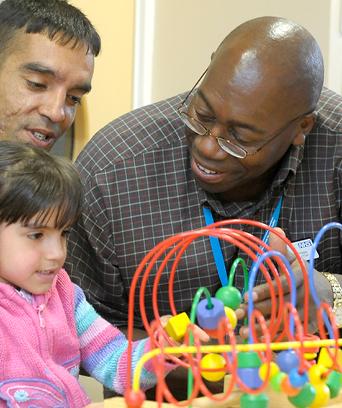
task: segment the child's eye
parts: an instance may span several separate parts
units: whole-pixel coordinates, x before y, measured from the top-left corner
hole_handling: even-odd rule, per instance
[[[34,232],[36,233],[32,233],[28,234],[28,238],[33,239],[31,240],[36,240],[42,237],[44,235],[40,232]]]

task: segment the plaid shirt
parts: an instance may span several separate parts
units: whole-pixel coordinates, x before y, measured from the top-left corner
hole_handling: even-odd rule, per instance
[[[203,205],[212,210],[215,221],[237,218],[252,219],[268,224],[280,197],[284,194],[278,225],[283,228],[287,236],[292,242],[307,238],[314,239],[321,227],[332,221],[341,222],[342,184],[341,170],[342,147],[342,97],[324,88],[317,108],[318,117],[312,130],[306,139],[305,146],[291,146],[284,158],[281,167],[272,184],[257,204],[252,202],[222,203],[216,197],[206,194],[194,181],[190,167],[189,155],[185,140],[184,126],[176,110],[185,94],[135,110],[109,123],[93,137],[78,158],[77,165],[83,177],[86,190],[85,208],[82,220],[69,237],[67,267],[73,280],[83,288],[88,300],[100,314],[114,324],[127,325],[129,291],[134,274],[141,261],[155,246],[170,236],[205,227]],[[177,313],[190,310],[196,290],[205,285],[213,296],[221,285],[208,237],[198,237],[185,251],[178,263],[173,292]],[[338,228],[328,230],[321,240],[318,248],[319,256],[315,265],[316,270],[341,274],[342,268],[341,232]],[[158,310],[160,315],[170,313],[168,289],[173,257],[164,268],[158,287]],[[233,245],[223,241],[221,245],[228,272],[235,258],[242,256],[250,267],[253,261]],[[148,319],[154,319],[152,299],[153,284],[157,269],[153,268],[150,273],[145,290],[145,305]],[[233,228],[241,228],[261,238],[265,230],[251,226],[239,225]],[[135,325],[141,326],[139,294],[135,293]],[[243,286],[243,273],[237,269],[235,284],[240,290]],[[264,282],[262,275],[256,283]]]

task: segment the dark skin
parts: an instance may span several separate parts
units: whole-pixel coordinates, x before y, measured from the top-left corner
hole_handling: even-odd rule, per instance
[[[298,50],[302,50],[304,44],[314,49],[313,41],[306,31],[298,27],[284,26],[286,34],[277,45],[275,40],[269,41],[269,37],[273,35],[272,26],[278,23],[276,19],[264,18],[251,27],[241,29],[223,42],[213,57],[206,76],[189,104],[187,113],[196,119],[211,131],[212,136],[200,136],[187,129],[187,142],[190,154],[193,174],[198,184],[204,189],[219,196],[222,201],[258,201],[272,181],[278,170],[281,160],[291,145],[297,146],[303,144],[314,123],[316,114],[312,111],[316,103],[311,95],[315,94],[314,85],[303,80],[305,68],[301,60],[289,57],[289,63],[282,57],[298,42]],[[266,284],[253,288],[254,307],[267,316],[271,313],[270,285]],[[328,302],[332,305],[333,299],[331,287],[327,279],[318,272],[314,270],[314,279],[317,284],[317,293],[320,299]],[[299,306],[299,315],[303,320],[303,301],[304,297],[303,274],[297,260],[291,260],[297,287],[297,299]],[[244,160],[235,157],[222,150],[214,136],[220,136],[245,149],[249,155]],[[310,309],[308,330],[312,333],[317,332],[316,306],[310,297]],[[270,243],[271,247],[287,255],[280,238],[273,237]],[[285,296],[285,301],[289,299],[289,286],[284,275],[281,279]],[[247,304],[235,311],[239,320],[247,316]],[[242,338],[248,338],[248,329],[246,325],[239,330]],[[259,147],[265,145],[261,150],[253,154]],[[266,50],[271,49],[272,59]],[[291,124],[281,131],[287,123]],[[300,55],[297,51],[291,54]],[[260,329],[256,334],[261,335]]]
[[[274,234],[270,234],[270,245],[272,249],[278,251],[287,257],[290,263],[295,276],[297,291],[297,310],[302,322],[304,315],[304,281],[301,267],[298,261],[293,254],[288,253],[285,242],[280,238]],[[254,306],[265,316],[270,314],[271,306],[270,291],[268,283],[254,287],[253,294]],[[323,300],[330,304],[334,301],[330,285],[326,285],[326,278],[316,271],[314,278],[316,288],[321,288],[320,295]],[[308,333],[315,333],[317,330],[317,308],[315,303],[310,296],[309,310]],[[284,275],[280,277],[285,296],[283,301],[290,301],[290,292],[289,285]],[[247,314],[247,304],[243,304],[236,312],[239,319],[243,317]],[[242,338],[248,338],[248,328],[244,327],[239,330]],[[260,337],[262,333],[259,324],[256,332]],[[303,260],[307,273],[308,271],[308,263]],[[284,327],[281,325],[278,332],[280,333]],[[277,293],[277,286],[274,282],[274,288]],[[248,301],[248,293],[246,293],[245,300]],[[276,228],[280,231],[285,235],[281,228]]]
[[[213,56],[207,73],[195,94],[189,102],[187,113],[211,131],[212,136],[201,136],[187,129],[186,138],[190,155],[192,172],[197,183],[206,191],[220,197],[222,201],[258,201],[272,181],[285,154],[291,145],[298,146],[303,144],[314,124],[316,116],[314,110],[320,93],[323,74],[320,62],[320,52],[315,41],[309,33],[301,27],[286,20],[266,17],[247,22],[227,36]],[[270,290],[267,284],[253,288],[254,307],[267,316],[271,313]],[[332,304],[332,292],[329,282],[318,271],[314,271],[318,295],[322,299]],[[249,155],[243,159],[234,157],[223,150],[214,136],[224,138],[246,150]],[[303,274],[298,262],[291,260],[297,287],[297,299],[300,306],[303,302]],[[312,299],[310,300],[309,332],[315,332],[317,328],[316,314]],[[286,249],[279,237],[271,237],[270,246],[287,256]],[[281,278],[286,301],[289,299],[289,288],[285,276]],[[245,304],[235,312],[239,320],[245,317],[247,309]],[[248,327],[242,327],[239,334],[244,338],[248,338]],[[311,66],[307,66],[308,61],[316,62]],[[299,308],[299,313],[302,319],[303,310]],[[256,334],[261,335],[260,329]]]

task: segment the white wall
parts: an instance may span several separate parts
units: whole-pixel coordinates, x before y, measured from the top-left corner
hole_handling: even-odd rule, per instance
[[[152,40],[145,47],[145,57],[151,59],[150,64],[153,70],[144,73],[150,77],[144,83],[151,83],[151,88],[144,97],[140,97],[144,104],[156,101],[183,91],[190,89],[209,63],[211,54],[227,34],[238,25],[247,20],[261,16],[270,15],[288,18],[297,22],[309,30],[317,40],[322,50],[326,67],[326,85],[338,92],[342,93],[342,51],[341,20],[341,0],[171,0],[136,0],[144,7],[154,7],[154,27],[151,23],[145,28],[154,32]],[[135,69],[139,69],[142,62],[136,60]],[[136,82],[135,92],[143,91]]]

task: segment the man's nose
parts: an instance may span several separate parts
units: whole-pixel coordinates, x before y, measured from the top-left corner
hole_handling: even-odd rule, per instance
[[[60,91],[61,92],[57,92],[51,93],[42,98],[41,104],[39,110],[39,114],[48,118],[51,122],[55,123],[59,123],[64,121],[65,117],[65,108],[66,98],[65,93]]]

